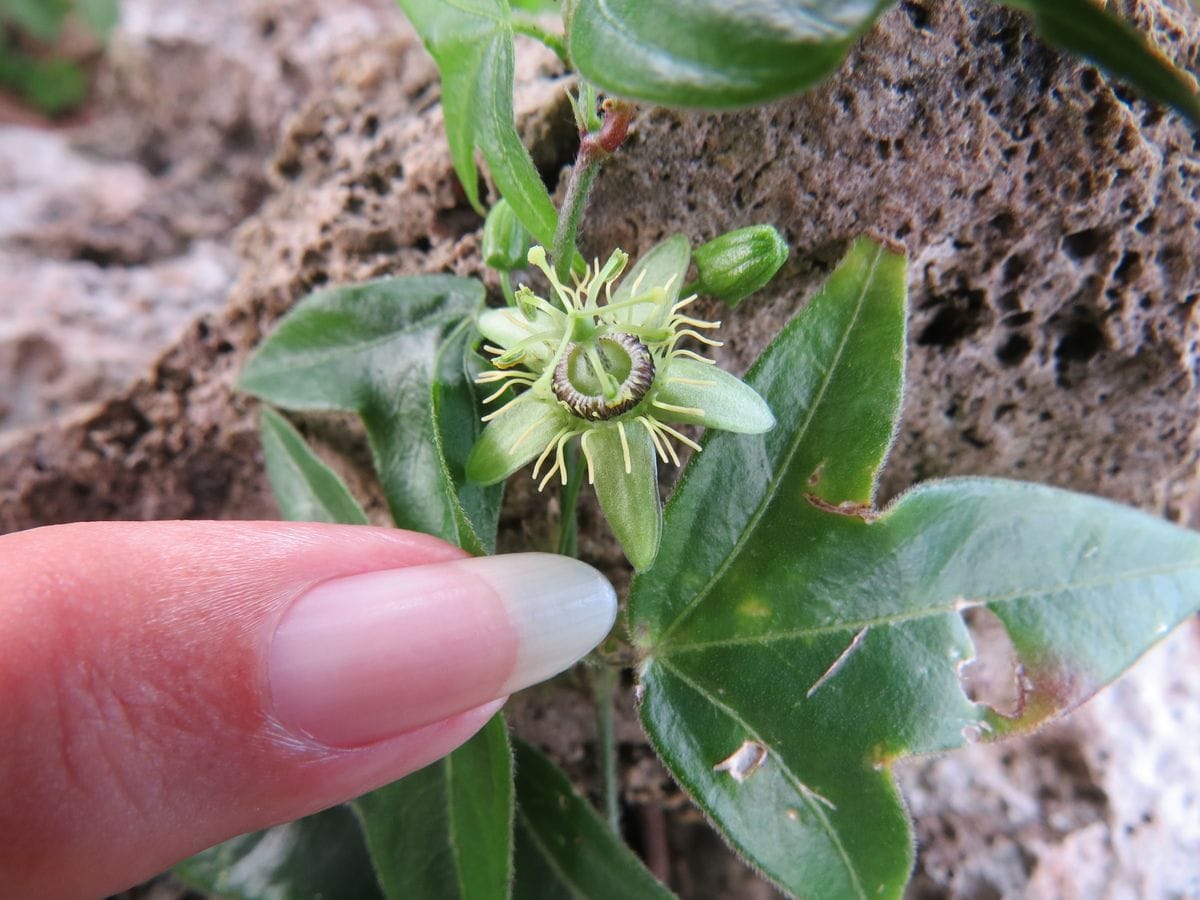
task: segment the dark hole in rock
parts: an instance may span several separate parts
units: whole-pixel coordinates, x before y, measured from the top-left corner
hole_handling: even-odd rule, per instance
[[[1094,228],[1089,228],[1066,236],[1063,240],[1063,246],[1068,255],[1075,259],[1080,260],[1093,256],[1102,248],[1107,240],[1107,235],[1104,231]]]
[[[1142,270],[1142,261],[1141,254],[1133,251],[1126,251],[1113,273],[1113,279],[1122,284],[1127,284],[1138,277]]]
[[[1026,270],[1028,266],[1028,259],[1022,254],[1014,254],[1005,261],[1003,268],[1002,276],[1005,283],[1011,283],[1018,279]]]
[[[917,344],[924,346],[953,346],[977,331],[985,324],[987,317],[984,301],[984,292],[980,290],[961,290],[948,295],[933,298],[933,305],[938,307],[937,312],[917,337]]]
[[[1028,355],[1032,349],[1032,344],[1028,337],[1019,333],[1013,333],[996,351],[996,358],[1003,366],[1010,367],[1019,365]]]
[[[921,30],[927,30],[931,23],[931,15],[929,9],[923,4],[914,0],[904,0],[902,7],[908,16],[914,28]]]
[[[1015,215],[1009,210],[1005,210],[993,217],[990,223],[991,227],[1002,237],[1007,237],[1012,235],[1017,223]]]
[[[1055,356],[1061,362],[1085,362],[1091,359],[1105,348],[1105,340],[1102,330],[1094,323],[1087,320],[1079,320],[1071,324],[1055,348]]]

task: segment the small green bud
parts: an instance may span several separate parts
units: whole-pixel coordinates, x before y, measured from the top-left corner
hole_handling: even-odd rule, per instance
[[[778,231],[769,225],[754,225],[725,233],[696,249],[694,256],[699,275],[696,285],[699,292],[720,299],[732,307],[767,284],[787,259],[789,248]]]
[[[531,237],[519,220],[507,201],[502,198],[491,208],[486,218],[483,233],[481,251],[485,264],[503,272],[525,267],[528,252],[531,245]]]

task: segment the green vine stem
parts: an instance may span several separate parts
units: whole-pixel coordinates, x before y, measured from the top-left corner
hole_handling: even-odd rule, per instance
[[[591,675],[597,716],[597,739],[602,778],[605,817],[610,827],[616,835],[621,836],[620,789],[614,715],[614,701],[620,670],[602,659]]]
[[[532,38],[538,41],[554,52],[564,66],[571,68],[570,60],[563,37],[544,28],[535,21],[522,16],[514,15],[512,19],[512,27],[515,32]]]
[[[501,289],[507,305],[510,307],[516,307],[516,300],[512,284],[511,276],[508,271],[498,270],[497,272]]]
[[[573,446],[568,452],[568,456],[566,461],[568,477],[566,486],[562,490],[560,505],[560,529],[557,549],[557,553],[574,557],[578,557],[577,505],[586,467],[583,463],[577,446]]]
[[[551,252],[556,274],[563,281],[568,281],[576,236],[589,193],[601,162],[617,150],[626,138],[634,107],[626,102],[608,99],[603,102],[604,118],[599,131],[582,131],[579,151],[569,179],[566,194],[559,214]]]

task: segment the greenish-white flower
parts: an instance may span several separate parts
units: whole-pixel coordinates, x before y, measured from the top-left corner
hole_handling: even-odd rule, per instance
[[[523,285],[516,293],[517,307],[485,311],[478,322],[494,367],[478,378],[497,387],[486,402],[508,401],[484,418],[488,424],[468,459],[467,475],[483,485],[499,482],[532,460],[540,490],[556,476],[567,481],[566,447],[578,437],[588,476],[617,538],[636,569],[648,568],[657,552],[661,528],[661,507],[657,487],[657,458],[679,465],[675,441],[699,451],[700,447],[674,426],[690,424],[744,433],[761,433],[775,424],[768,406],[752,389],[683,344],[688,337],[704,345],[720,346],[708,333],[721,324],[688,316],[686,310],[696,297],[678,297],[690,259],[690,245],[684,236],[675,236],[654,247],[624,279],[620,279],[629,257],[619,250],[569,287],[556,277],[541,246],[530,249],[528,260],[550,280],[557,304],[538,296]]]

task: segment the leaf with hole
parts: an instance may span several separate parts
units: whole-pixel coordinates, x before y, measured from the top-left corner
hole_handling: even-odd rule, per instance
[[[390,279],[320,291],[304,299],[260,346],[244,368],[238,385],[243,389],[288,410],[351,410],[362,416],[389,507],[398,526],[434,534],[477,554],[493,549],[500,491],[466,483],[462,471],[466,455],[482,426],[467,357],[475,313],[483,307],[484,287],[474,280],[437,275]]]
[[[588,80],[612,94],[673,106],[724,108],[760,103],[806,89],[838,69],[851,44],[890,3],[877,0],[763,0],[731,4],[725,0],[568,0],[564,8],[569,53],[574,64]]]
[[[655,567],[635,578],[629,602],[630,629],[641,656],[642,718],[654,745],[670,769],[736,848],[786,891],[809,897],[900,897],[913,862],[913,834],[889,768],[893,761],[1026,729],[1085,700],[1200,605],[1200,537],[1141,513],[1087,496],[1001,480],[951,480],[916,488],[880,513],[872,509],[876,479],[890,444],[901,396],[905,342],[905,261],[883,248],[862,240],[805,309],[778,337],[747,377],[780,419],[775,430],[755,437],[715,433],[692,462],[666,511],[661,552]],[[974,652],[963,612],[985,606],[1004,624],[1022,669],[1020,706],[1006,715],[967,699],[958,671]]]

